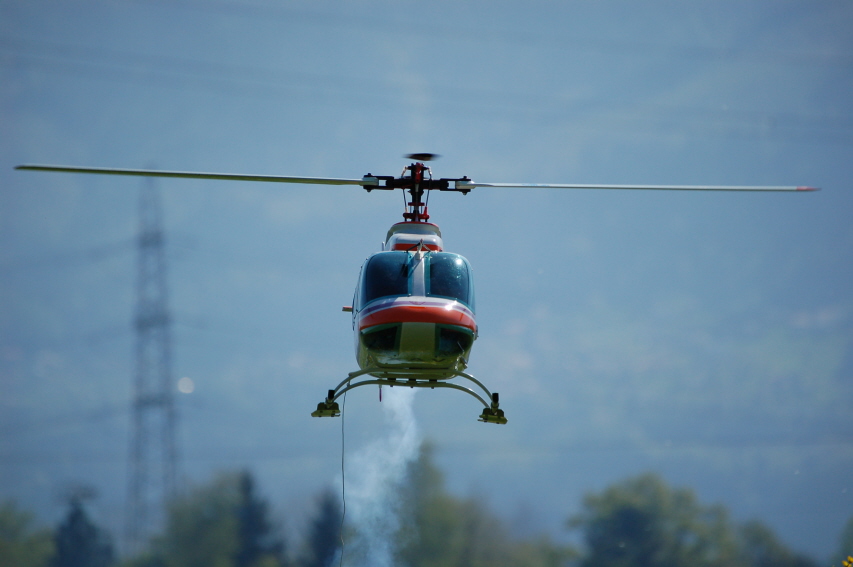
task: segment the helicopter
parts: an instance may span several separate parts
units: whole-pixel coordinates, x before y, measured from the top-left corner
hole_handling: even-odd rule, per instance
[[[435,179],[426,163],[441,156],[429,153],[417,153],[404,156],[412,161],[398,177],[368,174],[358,179],[219,173],[28,164],[17,166],[18,170],[156,177],[360,186],[367,191],[400,189],[409,193],[402,221],[391,226],[380,251],[369,256],[362,265],[351,305],[342,309],[351,314],[358,371],[350,372],[310,414],[315,417],[336,417],[342,415],[338,399],[354,388],[371,385],[382,387],[447,388],[462,391],[476,398],[484,407],[477,421],[500,424],[508,423],[497,392],[493,392],[466,370],[478,329],[475,316],[474,286],[470,263],[461,255],[444,250],[441,232],[437,225],[429,221],[428,197],[431,190],[457,192],[466,195],[476,188],[522,188],[711,191],[784,191],[805,192],[819,190],[808,186],[631,185],[502,183],[477,183],[467,176]],[[457,378],[469,382],[468,386],[451,381]]]

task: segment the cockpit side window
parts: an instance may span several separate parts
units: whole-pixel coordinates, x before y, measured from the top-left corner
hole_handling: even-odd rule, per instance
[[[427,295],[451,298],[466,304],[473,308],[473,296],[471,282],[470,271],[467,261],[462,257],[456,254],[440,252],[429,254]]]
[[[364,267],[361,289],[362,299],[361,305],[365,305],[369,302],[382,297],[409,295],[409,254],[405,252],[378,252],[368,260]]]

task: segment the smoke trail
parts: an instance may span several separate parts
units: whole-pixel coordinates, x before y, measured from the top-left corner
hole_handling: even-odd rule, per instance
[[[346,476],[347,516],[356,531],[355,539],[347,545],[346,559],[355,558],[357,565],[380,567],[389,567],[393,565],[394,547],[393,542],[399,526],[399,488],[406,472],[408,464],[417,457],[421,442],[413,412],[414,388],[390,387],[382,404],[385,417],[387,434],[359,450],[349,459]]]

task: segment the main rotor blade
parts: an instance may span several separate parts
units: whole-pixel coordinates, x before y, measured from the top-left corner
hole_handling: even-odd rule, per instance
[[[15,167],[19,170],[27,170],[115,175],[222,180],[253,181],[287,183],[341,185],[380,186],[380,180],[373,176],[366,176],[360,179],[279,176],[250,174],[239,174],[130,169],[26,164]],[[456,190],[468,190],[478,187],[503,188],[544,188],[567,189],[612,189],[635,190],[716,191],[815,191],[820,189],[806,186],[725,186],[703,185],[613,185],[591,184],[543,184],[521,183],[481,183],[463,179],[454,179]]]
[[[15,170],[26,170],[114,175],[178,178],[251,181],[310,184],[347,185],[371,185],[376,186],[380,183],[373,177],[367,177],[360,179],[323,178],[311,177],[295,177],[264,175],[174,171],[86,167],[51,165],[24,164],[16,167]]]
[[[711,191],[816,191],[820,188],[804,186],[726,186],[704,185],[612,185],[590,184],[541,184],[519,183],[482,183],[464,180],[456,181],[456,189],[466,189],[480,187],[503,188],[544,188],[567,189],[612,189],[635,190]]]

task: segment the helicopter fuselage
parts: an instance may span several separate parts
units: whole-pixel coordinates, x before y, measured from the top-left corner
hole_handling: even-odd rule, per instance
[[[444,251],[439,227],[430,222],[397,222],[389,231],[382,250],[370,256],[362,266],[352,305],[352,320],[355,342],[356,358],[360,368],[381,370],[383,377],[398,371],[402,377],[426,372],[442,378],[442,371],[449,371],[447,377],[466,368],[477,330],[474,307],[474,288],[470,264],[463,256]]]

